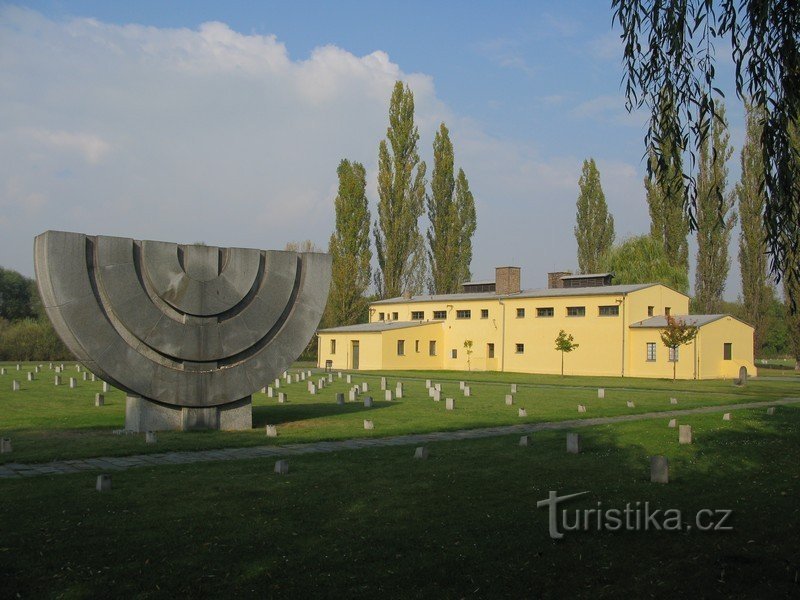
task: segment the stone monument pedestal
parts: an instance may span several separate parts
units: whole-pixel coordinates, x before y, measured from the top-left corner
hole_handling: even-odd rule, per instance
[[[126,398],[125,429],[136,432],[176,430],[182,431],[210,429],[215,430],[245,430],[252,429],[252,401],[250,396],[231,403],[209,407],[196,407],[171,405],[140,397],[128,395]]]

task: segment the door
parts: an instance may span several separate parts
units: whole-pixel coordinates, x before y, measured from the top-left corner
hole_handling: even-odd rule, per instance
[[[352,343],[352,369],[356,370],[359,369],[359,341],[354,340]]]

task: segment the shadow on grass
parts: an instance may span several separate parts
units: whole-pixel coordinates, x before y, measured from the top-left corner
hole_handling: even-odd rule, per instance
[[[291,422],[316,419],[332,416],[356,414],[362,412],[371,412],[377,409],[388,408],[397,403],[387,402],[374,402],[371,408],[366,408],[362,402],[347,402],[343,405],[339,405],[334,402],[318,403],[300,403],[294,404],[290,402],[278,405],[254,405],[252,409],[253,423],[253,428],[260,428],[269,423],[278,425]]]

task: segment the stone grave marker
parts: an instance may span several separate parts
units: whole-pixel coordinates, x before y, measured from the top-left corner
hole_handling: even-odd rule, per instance
[[[398,400],[403,398],[403,383],[401,382],[397,382],[395,392],[395,396]]]
[[[380,381],[381,390],[384,391],[387,389],[387,382],[386,377],[381,376]]]
[[[34,373],[32,372],[28,372],[27,375],[27,381],[31,382],[34,381]]]
[[[266,389],[266,391],[267,397],[272,398],[274,397],[274,390],[272,386],[268,386]]]
[[[310,382],[308,388],[308,393],[312,395],[316,395],[317,388],[316,387],[313,383],[314,382]]]
[[[357,393],[355,389],[350,389],[349,392],[349,401],[354,402],[352,401],[356,401],[357,397]]]
[[[470,386],[465,386],[463,392],[465,397],[471,397],[471,390]]]
[[[650,481],[654,483],[661,483],[665,484],[669,483],[669,462],[667,456],[652,456],[650,459]]]
[[[59,375],[55,375],[54,378],[54,385],[57,386],[61,385],[61,376]]]
[[[278,402],[281,403],[286,403],[288,398],[288,394],[284,392],[279,392],[278,397]]]
[[[276,461],[274,469],[275,474],[282,475],[287,475],[289,472],[289,461],[285,459],[281,459]]]
[[[582,441],[580,435],[576,433],[568,433],[566,441],[567,448],[567,452],[570,453],[577,454],[581,452]]]
[[[367,430],[372,430],[374,429],[374,425],[372,420],[368,420],[366,418],[363,423],[364,429]]]
[[[157,433],[154,431],[146,431],[145,434],[145,442],[148,444],[152,444],[157,443]]]
[[[345,401],[344,397],[344,393],[340,392],[336,392],[336,399],[337,405],[344,405]]]
[[[426,384],[426,388],[430,388],[431,386],[431,381],[430,379],[426,379],[425,386]]]
[[[731,419],[731,413],[724,413],[722,420],[725,421],[730,421]]]
[[[393,399],[393,395],[391,390],[385,390],[385,400],[388,401],[392,401]]]
[[[274,438],[278,437],[277,426],[275,425],[271,425],[267,424],[265,429],[266,435],[266,437]]]
[[[441,393],[440,391],[435,389],[436,388],[432,388],[433,396],[433,400],[438,403],[441,399]]]
[[[446,406],[446,410],[450,410],[450,411],[454,410],[454,399],[452,398],[446,398],[445,400]]]
[[[692,427],[689,425],[679,425],[679,444],[692,444]]]
[[[585,405],[579,404],[577,408],[578,413],[586,413],[586,409]]]
[[[677,398],[670,398],[670,404],[673,405],[677,405],[678,403],[678,402]]]
[[[434,386],[434,390],[435,389],[440,392],[441,392],[441,385],[440,383],[436,383]]]
[[[767,414],[770,415],[774,415],[775,413],[775,407],[768,407],[767,410]]]
[[[18,380],[14,379],[12,381],[12,391],[20,391],[20,383]]]
[[[423,446],[415,448],[414,459],[424,460],[428,458],[429,453],[427,447]]]
[[[96,393],[95,396],[95,405],[96,407],[100,407],[104,406],[104,395],[101,393]]]
[[[102,390],[104,393],[108,393],[109,389],[109,385],[108,383],[104,381],[102,385]]]
[[[361,387],[361,392],[364,393],[368,392],[369,391],[369,387],[367,382],[362,382]]]
[[[517,384],[513,383],[515,384],[511,384],[511,392],[512,394],[516,394],[517,392]]]
[[[629,408],[635,408],[635,403],[632,401],[626,401],[626,406]]]
[[[370,396],[366,396],[364,399],[363,404],[365,408],[371,408],[373,405],[373,398]]]
[[[329,373],[327,377],[327,383],[333,383],[333,374],[331,373]]]
[[[70,389],[75,389],[77,386],[77,381],[75,378],[71,377],[69,379],[69,385]]]
[[[465,381],[460,381],[459,384],[459,389],[462,390],[463,390],[466,384]]]
[[[505,394],[505,404],[509,406],[513,405],[514,404],[514,400],[513,395],[509,394]]]
[[[519,442],[519,446],[529,446],[530,444],[530,435],[523,435],[522,437],[521,435]]]
[[[6,369],[4,368],[0,368],[0,375],[6,375]]]
[[[111,489],[112,480],[111,475],[107,474],[102,474],[97,476],[96,483],[96,491],[103,492],[110,491]]]
[[[597,395],[598,399],[604,399],[605,397],[605,389],[603,388],[598,388]]]
[[[274,381],[274,388],[278,389],[279,387],[280,389],[280,379],[278,378],[277,377]]]
[[[0,453],[12,453],[12,443],[10,438],[2,438],[0,441]]]
[[[527,417],[527,412],[525,408],[519,408],[518,411],[518,416],[521,417]]]
[[[346,383],[350,384],[351,382],[352,384],[352,376],[349,374],[347,374],[346,377]]]
[[[669,420],[668,426],[669,428],[673,428],[677,427],[677,422],[674,418]]]
[[[88,372],[84,371],[82,373],[82,380],[84,381],[88,381]]]

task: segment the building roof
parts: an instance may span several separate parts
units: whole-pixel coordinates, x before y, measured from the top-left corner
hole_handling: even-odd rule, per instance
[[[403,321],[379,322],[359,324],[336,327],[319,330],[319,333],[343,333],[347,332],[360,333],[380,332],[399,329],[428,325],[442,322],[441,321]]]
[[[606,277],[613,276],[615,273],[604,273],[582,274],[573,274],[561,276],[560,279],[580,279],[589,278]]]
[[[673,315],[674,319],[680,320],[689,325],[700,327],[723,318],[731,315],[724,314],[712,314],[710,315]],[[667,317],[663,316],[656,316],[631,324],[630,327],[641,328],[663,328],[667,327]]]
[[[417,295],[410,298],[398,297],[376,301],[371,305],[378,305],[417,302],[441,302],[471,300],[486,300],[499,299],[503,300],[521,298],[540,298],[574,296],[618,295],[634,292],[661,284],[653,283],[635,284],[574,288],[553,288],[524,290],[520,292],[511,294],[498,294],[494,292],[479,292],[433,295]]]
[[[495,280],[478,280],[476,281],[471,281],[462,283],[461,285],[465,286],[472,285],[479,285],[496,284]]]

